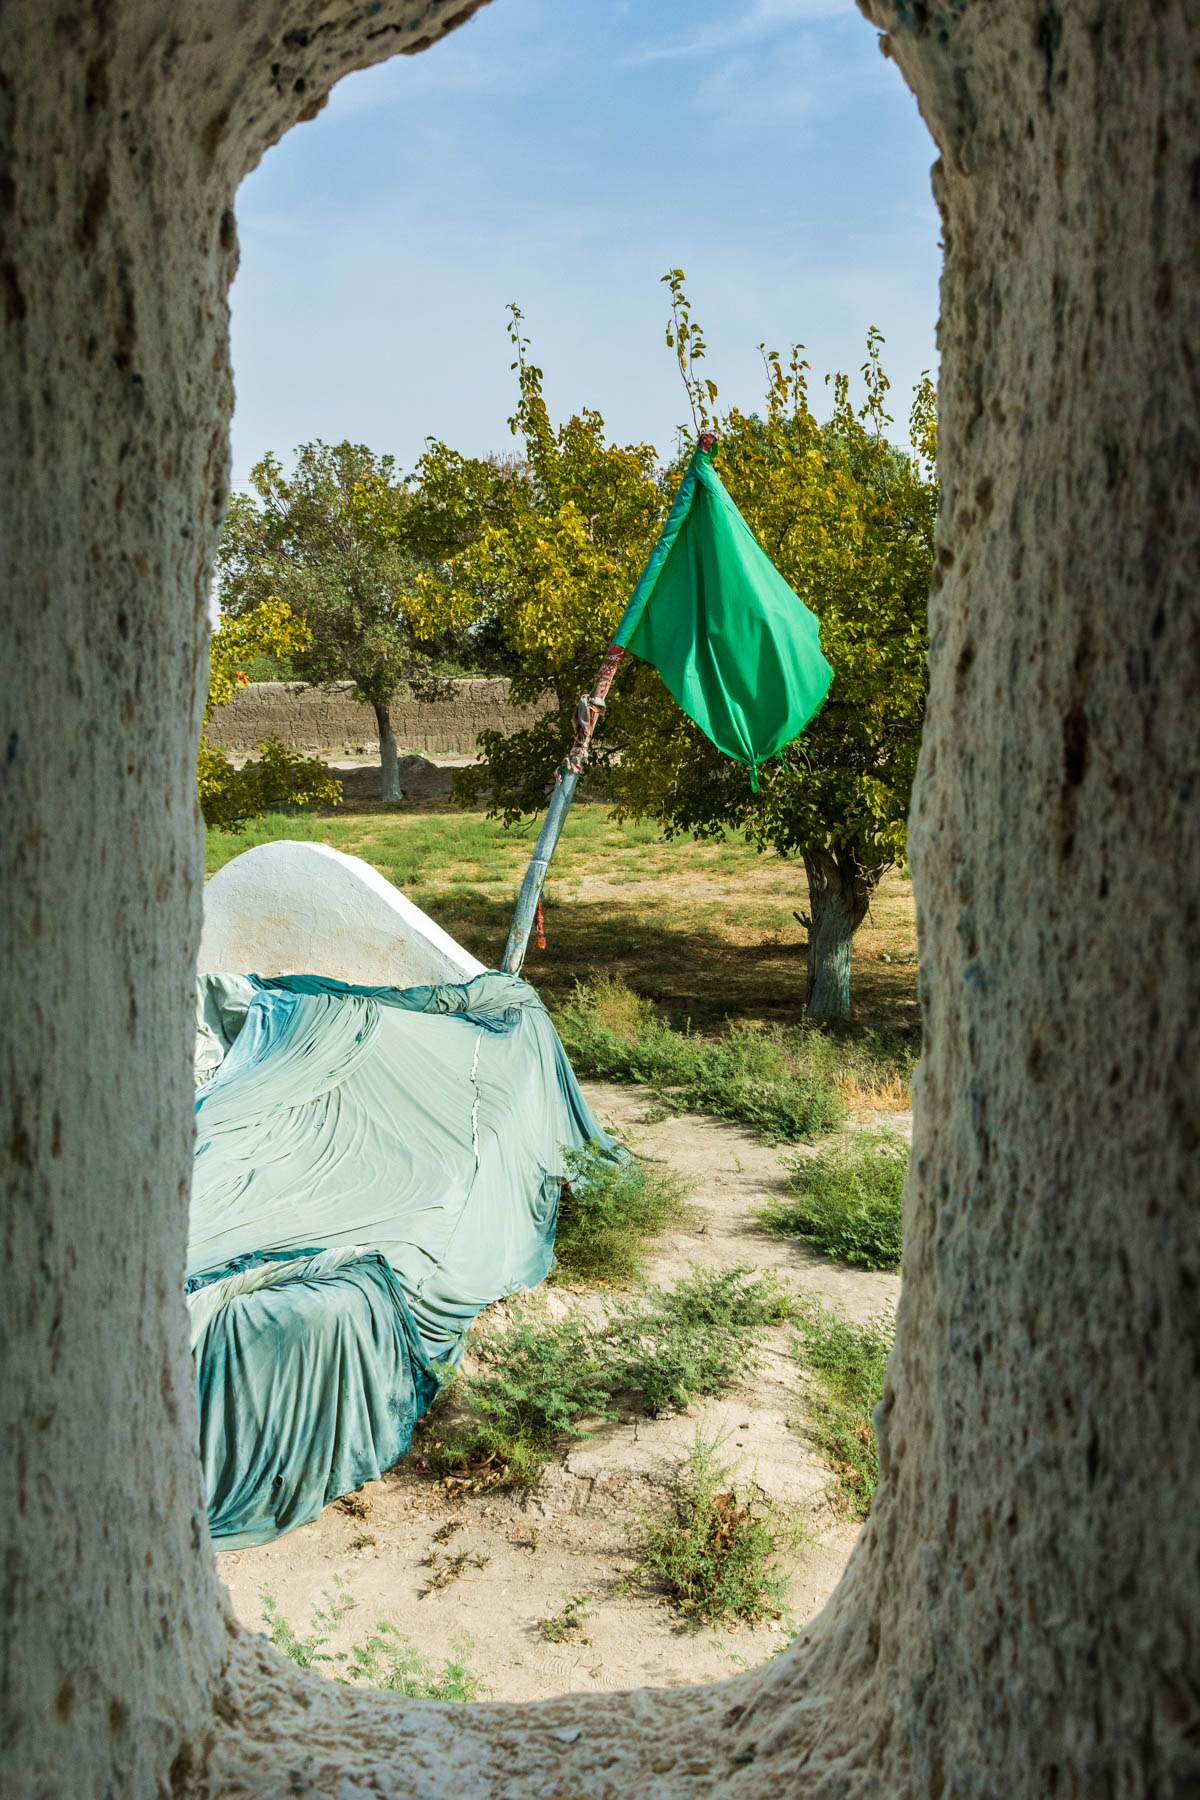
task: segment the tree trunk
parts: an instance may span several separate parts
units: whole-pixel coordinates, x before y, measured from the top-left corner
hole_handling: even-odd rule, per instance
[[[387,706],[374,705],[374,709],[379,734],[381,769],[381,799],[386,803],[399,803],[403,798],[403,791],[400,786],[398,771],[398,748]]]
[[[905,1287],[878,1420],[881,1478],[863,1535],[834,1598],[779,1657],[715,1688],[572,1694],[526,1707],[449,1707],[340,1687],[290,1665],[223,1611],[200,1490],[195,1389],[181,1293],[193,1135],[191,982],[203,892],[195,787],[209,572],[227,480],[227,288],[236,260],[232,197],[244,172],[349,69],[428,41],[472,0],[197,0],[187,9],[132,0],[89,6],[12,0],[0,10],[0,397],[0,639],[0,1194],[6,1297],[0,1313],[0,1730],[6,1800],[459,1794],[704,1795],[712,1800],[1148,1799],[1200,1790],[1197,1693],[1200,1413],[1196,1361],[1200,815],[1195,768],[1198,525],[1194,347],[1200,336],[1195,150],[1200,23],[1186,1],[1014,0],[938,9],[867,0],[939,143],[935,183],[945,229],[939,408],[941,494],[926,725],[910,835],[926,1031],[905,1200]]]
[[[819,849],[803,852],[809,890],[811,920],[808,944],[806,1014],[812,1020],[822,1022],[847,1018],[850,1014],[850,983],[852,938],[867,912],[874,883],[871,877],[851,855]]]

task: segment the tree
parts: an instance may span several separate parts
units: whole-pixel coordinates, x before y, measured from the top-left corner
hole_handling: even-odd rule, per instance
[[[285,599],[310,631],[307,646],[290,654],[298,677],[314,684],[349,678],[359,699],[373,708],[379,735],[383,800],[399,801],[398,752],[388,708],[402,686],[436,694],[435,659],[455,618],[453,595],[420,582],[421,563],[401,539],[410,494],[395,473],[394,459],[346,441],[331,447],[317,441],[299,447],[294,474],[287,476],[275,456],[267,454],[251,471],[252,494],[232,498],[218,559],[220,605],[223,613],[235,615],[273,596]]]
[[[418,1780],[523,1800],[569,1782],[578,1799],[703,1785],[712,1800],[961,1796],[1186,1796],[1200,1776],[1195,1714],[1200,1393],[1195,1378],[1198,788],[1196,778],[1195,288],[1190,116],[1200,32],[1193,8],[1120,9],[1092,0],[1038,18],[1016,0],[943,9],[936,29],[914,29],[914,8],[869,1],[936,137],[948,256],[941,298],[948,486],[913,855],[922,913],[927,1040],[906,1201],[906,1287],[879,1417],[885,1473],[836,1597],[779,1656],[714,1688],[580,1693],[526,1707],[434,1707],[344,1688],[288,1666],[232,1619],[204,1526],[193,1365],[179,1281],[191,1155],[190,1004],[199,907],[193,729],[208,561],[215,544],[214,457],[229,420],[227,283],[236,185],[274,139],[341,75],[463,18],[463,0],[382,0],[336,32],[264,32],[263,8],[202,1],[179,12],[168,54],[147,57],[146,6],[117,0],[109,10],[10,5],[0,15],[6,77],[21,99],[0,120],[19,198],[7,218],[0,506],[0,772],[0,963],[11,972],[0,1011],[6,1300],[0,1327],[3,1774],[7,1797],[409,1792]],[[84,143],[120,176],[85,218],[64,202]],[[1083,203],[1053,204],[1055,159]]]
[[[572,738],[572,714],[581,692],[591,686],[600,652],[616,624],[657,533],[665,505],[654,446],[609,444],[599,412],[587,410],[554,427],[542,395],[543,371],[528,361],[520,308],[512,306],[509,325],[519,397],[509,426],[524,448],[519,458],[466,459],[441,441],[432,441],[415,471],[413,504],[405,519],[405,541],[413,551],[435,561],[437,572],[423,578],[438,610],[471,621],[494,670],[509,675],[513,702],[528,705],[552,690],[559,709],[509,737],[491,731],[479,734],[484,766],[455,773],[455,791],[461,801],[474,801],[490,790],[493,809],[510,821],[541,808],[548,782]]]
[[[260,758],[237,769],[207,740],[207,729],[214,710],[228,702],[247,679],[240,665],[256,655],[291,656],[305,652],[311,634],[286,603],[274,597],[222,622],[212,639],[208,693],[204,711],[197,770],[201,809],[206,825],[237,831],[247,821],[277,808],[341,804],[342,790],[319,759],[303,757],[285,747],[274,732],[259,743]]]
[[[880,334],[870,333],[865,364],[866,404],[855,410],[845,376],[834,380],[832,417],[822,426],[811,410],[800,348],[787,360],[768,352],[765,414],[715,413],[717,386],[697,373],[707,347],[675,269],[668,343],[676,351],[698,430],[712,427],[720,437],[722,478],[776,565],[818,617],[834,679],[828,701],[803,734],[760,771],[760,792],[753,793],[747,769],[721,755],[677,707],[654,670],[626,658],[595,739],[595,759],[620,814],[655,818],[668,830],[718,837],[732,829],[805,863],[811,907],[807,1006],[814,1020],[848,1015],[851,943],[879,879],[905,853],[907,816],[925,702],[926,608],[936,507],[934,394],[927,379],[916,389],[908,453],[888,443]],[[511,425],[526,447],[520,480],[434,444],[421,465],[410,525],[445,562],[439,582],[509,647],[518,698],[555,690],[559,711],[506,739],[484,733],[493,809],[509,819],[537,810],[571,735],[571,720],[657,534],[682,464],[659,476],[652,447],[606,444],[602,417],[590,410],[555,429],[542,398],[542,371],[529,362],[516,308],[511,322],[520,395]],[[483,777],[471,771],[455,782],[461,798],[477,798]]]
[[[816,1021],[849,1016],[851,943],[882,874],[906,855],[908,813],[925,709],[928,602],[937,498],[933,469],[936,440],[935,395],[927,377],[915,389],[908,453],[887,442],[886,379],[880,363],[881,334],[871,330],[864,364],[865,404],[855,410],[845,375],[833,380],[833,416],[821,426],[810,408],[801,346],[786,361],[768,351],[766,416],[710,412],[717,389],[698,380],[690,353],[695,340],[677,270],[672,275],[675,312],[672,333],[699,426],[717,430],[722,479],[776,566],[820,620],[822,647],[835,672],[828,699],[803,733],[760,771],[760,791],[752,792],[748,770],[720,755],[653,680],[640,670],[624,722],[627,733],[620,762],[609,778],[620,811],[658,818],[668,830],[690,829],[706,837],[741,828],[754,843],[804,860],[810,904],[806,1011]]]

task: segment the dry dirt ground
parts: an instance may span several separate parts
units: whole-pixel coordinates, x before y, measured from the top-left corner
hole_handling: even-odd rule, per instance
[[[499,1700],[526,1700],[572,1691],[680,1684],[725,1677],[779,1649],[788,1623],[685,1631],[652,1584],[633,1580],[644,1546],[643,1517],[665,1505],[665,1486],[700,1428],[724,1435],[723,1451],[740,1464],[740,1477],[793,1514],[803,1531],[789,1557],[788,1615],[797,1627],[820,1610],[837,1581],[859,1529],[831,1500],[829,1472],[806,1444],[804,1382],[783,1327],[772,1333],[764,1366],[724,1400],[697,1403],[685,1414],[609,1427],[578,1443],[532,1494],[454,1494],[410,1458],[356,1495],[352,1512],[336,1502],[318,1520],[265,1547],[219,1554],[216,1563],[242,1622],[263,1629],[262,1593],[270,1592],[294,1630],[307,1634],[324,1595],[344,1591],[356,1602],[328,1640],[333,1652],[363,1641],[385,1620],[440,1664],[457,1640],[472,1640],[471,1664]],[[770,1270],[842,1307],[857,1321],[895,1307],[899,1277],[845,1268],[758,1227],[754,1211],[782,1189],[784,1155],[744,1129],[702,1116],[659,1118],[642,1090],[585,1083],[585,1091],[598,1117],[642,1155],[660,1158],[694,1182],[691,1211],[683,1226],[659,1240],[648,1279],[668,1286],[694,1262],[711,1268],[740,1262]],[[549,1644],[540,1636],[537,1622],[560,1610],[565,1594],[590,1595],[586,1639]],[[472,1560],[463,1578],[422,1598],[436,1533],[450,1526],[446,1552],[465,1550]],[[552,1285],[538,1298],[553,1314],[597,1304],[595,1292]],[[888,1123],[906,1130],[909,1116],[889,1113]]]

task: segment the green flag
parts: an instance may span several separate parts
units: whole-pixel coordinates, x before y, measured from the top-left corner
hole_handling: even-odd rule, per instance
[[[679,706],[725,754],[750,764],[753,784],[757,788],[757,764],[776,753],[802,730],[823,703],[833,674],[820,648],[817,620],[771,563],[713,469],[710,448],[700,447],[693,456],[663,530],[612,640],[656,667]]]

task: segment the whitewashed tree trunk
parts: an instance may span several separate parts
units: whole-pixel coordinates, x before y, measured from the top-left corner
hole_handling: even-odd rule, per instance
[[[399,803],[403,798],[403,792],[400,786],[398,763],[398,747],[387,706],[375,705],[374,710],[379,737],[381,766],[381,798],[386,803]]]
[[[865,871],[851,854],[818,849],[803,852],[808,888],[810,915],[807,953],[806,1016],[817,1023],[848,1019],[851,1011],[851,969],[853,936],[869,910],[871,893],[879,877],[879,870]]]
[[[1185,1796],[1200,1784],[1197,1689],[1197,1193],[1198,939],[1197,602],[1197,15],[1183,0],[1141,8],[1019,0],[930,8],[869,1],[943,151],[936,187],[945,217],[939,585],[933,602],[930,711],[912,832],[927,1037],[906,1206],[906,1295],[883,1410],[883,1477],[872,1522],[832,1603],[786,1657],[716,1690],[567,1698],[541,1708],[436,1708],[338,1689],[290,1668],[221,1613],[202,1515],[180,1291],[190,1153],[189,976],[198,930],[200,860],[193,788],[208,565],[224,497],[228,405],[225,292],[235,256],[231,200],[242,171],[344,71],[435,35],[470,8],[436,1],[114,0],[106,7],[13,0],[0,15],[0,257],[4,655],[0,665],[4,983],[0,1028],[4,1236],[2,1747],[5,1796],[428,1795],[1009,1797]]]

